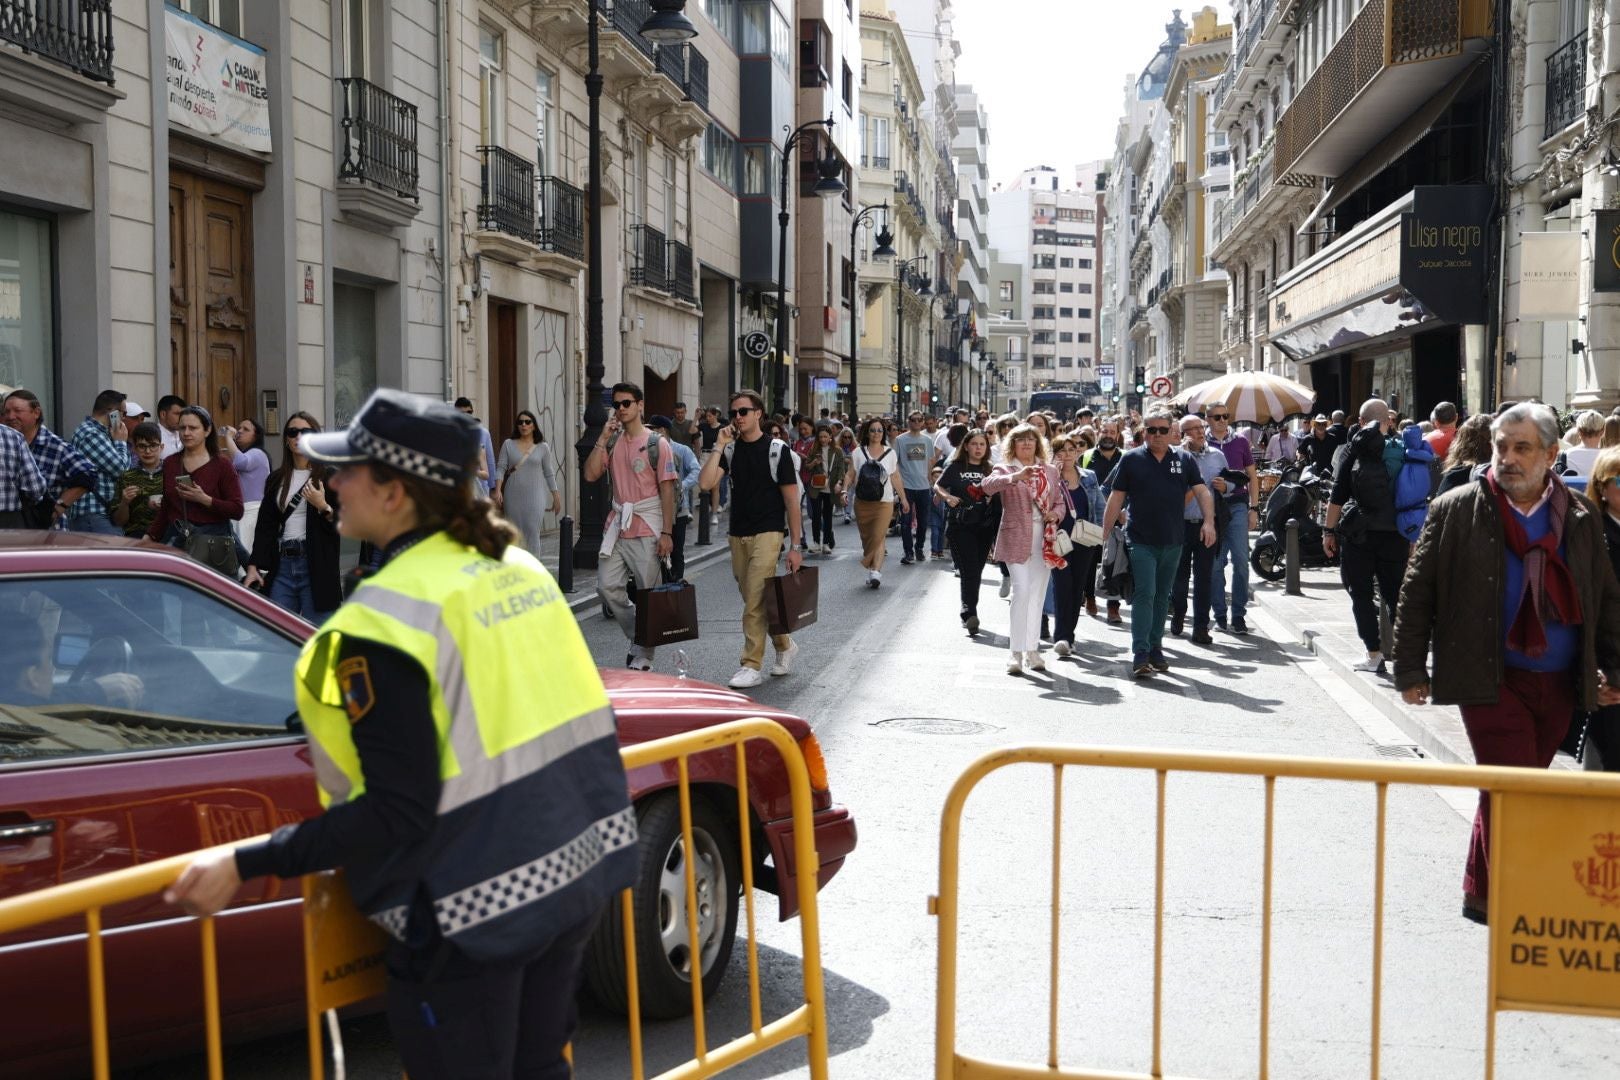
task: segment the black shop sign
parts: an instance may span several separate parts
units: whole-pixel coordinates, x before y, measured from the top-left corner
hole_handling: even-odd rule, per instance
[[[1400,265],[1400,284],[1431,313],[1447,323],[1482,324],[1487,321],[1488,306],[1486,264],[1486,249],[1492,193],[1487,185],[1416,186],[1412,211],[1402,214]]]
[[[1620,210],[1597,210],[1595,214],[1595,226],[1593,280],[1594,292],[1620,292]]]

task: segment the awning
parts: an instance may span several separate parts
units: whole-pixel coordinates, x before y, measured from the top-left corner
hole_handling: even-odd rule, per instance
[[[1488,57],[1482,56],[1459,74],[1344,174],[1336,179],[1299,227],[1298,234],[1305,234],[1324,215],[1330,212],[1386,169],[1426,135],[1435,123],[1476,74],[1485,68]]]

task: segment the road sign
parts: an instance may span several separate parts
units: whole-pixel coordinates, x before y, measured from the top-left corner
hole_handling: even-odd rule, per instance
[[[771,346],[770,337],[761,331],[754,331],[749,333],[743,338],[742,347],[744,355],[750,359],[757,360],[762,359],[769,353]]]
[[[1113,371],[1110,367],[1106,369],[1100,369],[1099,380],[1100,392],[1105,394],[1110,393],[1114,390],[1115,386]]]
[[[1169,377],[1161,376],[1153,380],[1151,386],[1151,391],[1153,396],[1161,398],[1169,396],[1173,391],[1173,382]]]

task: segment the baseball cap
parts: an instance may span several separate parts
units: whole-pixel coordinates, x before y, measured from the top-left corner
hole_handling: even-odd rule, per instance
[[[126,417],[132,417],[146,415],[150,415],[149,410],[132,399],[126,398],[123,405],[123,415]]]
[[[345,430],[306,434],[298,442],[299,451],[311,460],[334,466],[372,461],[450,488],[468,480],[482,445],[478,420],[439,400],[392,389],[379,389],[368,398]]]
[[[646,421],[646,426],[656,429],[665,430],[672,430],[673,424],[671,418],[661,415],[654,415]]]

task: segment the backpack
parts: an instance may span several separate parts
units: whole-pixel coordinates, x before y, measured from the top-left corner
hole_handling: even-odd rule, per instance
[[[781,458],[784,451],[792,452],[782,440],[772,438],[770,442],[769,453],[770,473],[773,479],[778,475]],[[722,452],[722,456],[725,466],[729,471],[733,459],[736,441],[727,444]],[[795,454],[795,476],[800,472]],[[797,481],[802,491],[802,478]]]
[[[646,447],[648,458],[654,477],[657,477],[659,464],[661,436],[654,430],[649,429]],[[622,432],[611,439],[606,449],[606,456],[610,459],[613,450],[622,434]]]
[[[872,502],[885,500],[885,490],[888,486],[889,478],[887,470],[882,463],[893,451],[888,449],[876,460],[871,459],[863,450],[863,454],[866,458],[858,471],[855,490],[856,498],[862,501]]]

